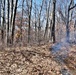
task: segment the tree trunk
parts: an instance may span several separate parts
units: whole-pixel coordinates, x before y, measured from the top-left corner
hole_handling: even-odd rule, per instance
[[[39,17],[39,21],[38,32],[38,42],[40,46],[41,36],[41,27],[40,23],[40,19]]]
[[[23,19],[23,12],[24,8],[23,10],[24,4],[24,0],[22,2],[22,10],[21,21],[21,28],[20,26],[21,32],[21,42],[22,40],[22,31]]]
[[[14,37],[15,25],[15,21],[17,8],[18,0],[16,0],[14,12],[13,21],[12,32],[11,37],[13,38],[11,40],[13,41],[11,41],[13,45]]]
[[[49,21],[48,22],[49,18],[49,15],[50,3],[51,0],[49,0],[49,4],[47,10],[46,9],[47,17],[45,30],[44,39],[47,40],[48,34],[48,33]]]
[[[35,1],[35,40],[36,42],[37,32],[37,27],[36,16],[36,0]]]
[[[53,0],[53,10],[52,17],[53,15],[52,24],[52,31],[51,36],[53,40],[53,44],[54,43],[56,42],[55,35],[55,14],[56,4],[56,0]]]
[[[13,18],[14,6],[13,8],[14,4],[13,5],[14,1],[15,0],[11,0],[11,5],[10,10],[11,8],[10,13],[10,31],[9,29],[10,33],[10,42],[11,44],[11,40],[12,28],[13,22]]]
[[[69,8],[68,10],[67,20],[66,29],[66,41],[69,42],[70,33],[69,26]]]
[[[3,5],[3,19],[2,26],[1,35],[2,35],[1,39],[3,44],[4,44],[4,30],[5,18],[5,0],[4,0]]]
[[[30,2],[31,5],[29,7],[29,22],[28,33],[28,43],[30,43],[30,39],[31,39],[30,35],[31,29],[31,18],[32,6],[32,0],[30,1],[31,3]]]
[[[7,8],[8,16],[7,14],[8,18],[8,21],[7,24],[8,22],[7,27],[7,47],[9,43],[9,7],[10,9],[9,4],[9,0],[7,0],[8,4],[8,10]]]
[[[71,7],[73,0],[71,0],[69,5],[68,8],[67,18],[66,29],[66,41],[69,42],[70,38],[70,33],[69,22],[69,18],[70,10],[71,10],[76,7],[76,3],[75,5]]]
[[[74,40],[76,44],[76,21],[75,19],[74,30],[74,37],[75,39]]]
[[[1,6],[1,0],[0,1],[0,28],[1,26],[1,8],[2,4]]]
[[[44,2],[44,0],[42,0],[42,3],[39,14],[38,23],[39,24],[38,27],[38,42],[40,46],[41,38],[41,25],[40,21],[42,9]]]

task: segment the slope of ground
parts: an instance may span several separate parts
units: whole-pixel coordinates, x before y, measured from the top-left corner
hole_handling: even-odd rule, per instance
[[[69,69],[69,65],[66,64],[68,64],[70,60],[66,59],[64,59],[69,61],[64,63],[67,65],[61,64],[59,64],[55,59],[55,58],[51,53],[49,49],[51,44],[48,44],[43,46],[37,47],[32,47],[34,46],[30,47],[32,46],[26,47],[22,47],[12,48],[8,48],[1,50],[0,51],[0,75],[68,75],[68,74],[70,75]],[[74,60],[72,63],[75,65]],[[76,69],[75,67],[74,70]],[[70,53],[69,55],[71,55]],[[69,59],[69,56],[68,57]],[[75,61],[76,63],[76,60]]]
[[[65,58],[64,62],[66,65],[71,71],[74,75],[76,75],[76,46],[74,44],[74,46],[70,48],[70,53],[69,53],[67,58]]]
[[[58,43],[53,46],[52,45],[51,51],[52,49],[52,53],[55,58],[56,61],[58,61],[58,63],[66,65],[67,67],[70,71],[71,74],[72,72],[72,75],[76,75],[76,44],[74,43],[72,43],[68,42],[70,43],[65,42],[62,42]],[[64,75],[65,75],[65,74],[64,73]]]

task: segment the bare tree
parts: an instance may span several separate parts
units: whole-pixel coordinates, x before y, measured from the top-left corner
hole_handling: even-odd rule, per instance
[[[13,21],[13,17],[14,7],[14,0],[11,0],[10,5],[10,24],[9,22],[10,26],[9,29],[10,27],[9,31],[10,41],[11,44],[11,37],[12,31],[12,27],[13,23],[12,25]]]
[[[48,32],[49,22],[49,16],[50,4],[51,0],[49,0],[48,8],[46,5],[46,16],[47,14],[46,24],[44,36],[45,40],[47,40],[48,34],[47,36]]]
[[[7,10],[8,14],[8,16],[7,14],[8,18],[7,22],[8,20],[7,31],[7,46],[9,42],[9,13],[10,7],[9,3],[10,5],[9,0],[7,0],[8,6]]]
[[[76,7],[76,3],[75,5],[71,7],[71,5],[73,1],[74,0],[71,0],[69,5],[68,8],[67,18],[66,29],[66,41],[69,42],[70,35],[69,22],[69,15],[71,10]]]
[[[31,36],[30,31],[31,33],[31,19],[32,7],[32,1],[34,0],[27,1],[29,0],[26,0],[28,11],[28,43],[30,43]]]
[[[3,1],[0,0],[0,27],[1,25],[1,2]]]
[[[74,36],[75,40],[74,40],[76,44],[76,21],[75,19],[74,30]]]
[[[37,21],[36,17],[37,11],[36,0],[35,1],[35,5],[34,3],[35,9],[35,40],[36,42],[37,32]]]
[[[64,1],[66,2],[64,2],[62,7],[61,8],[61,4],[60,7],[58,9],[59,15],[61,19],[64,23],[66,27],[66,41],[69,42],[70,34],[70,27],[69,22],[72,21],[73,11],[72,9],[75,7],[74,2],[74,0],[70,0],[69,6],[67,2],[68,1],[69,3],[69,0],[66,1],[66,0]],[[61,3],[62,5],[62,0]],[[62,8],[64,9],[62,10]],[[64,8],[63,7],[66,7]]]
[[[71,29],[69,29],[73,27],[70,27],[73,22],[74,19],[73,18],[75,14],[75,10],[73,10],[76,6],[76,4],[74,4],[74,0],[70,0],[69,2],[69,0],[65,0],[64,3],[63,2],[63,0],[42,0],[41,3],[41,4],[36,2],[36,0],[32,1],[34,0],[22,0],[22,2],[20,3],[21,0],[20,1],[18,0],[0,0],[0,25],[1,39],[4,44],[5,42],[5,36],[6,38],[7,45],[12,44],[13,44],[14,39],[14,35],[16,34],[18,30],[16,29],[19,29],[20,30],[19,35],[19,37],[18,37],[21,42],[23,42],[23,36],[25,36],[25,38],[28,42],[29,44],[32,41],[31,38],[36,41],[38,41],[39,46],[42,42],[42,40],[44,41],[43,37],[48,43],[49,39],[49,35],[48,34],[50,33],[51,36],[50,36],[52,39],[54,44],[56,42],[56,38],[58,35],[63,35],[64,34],[60,34],[61,32],[59,34],[56,34],[57,32],[56,33],[57,29],[56,31],[57,27],[56,25],[57,23],[55,23],[59,21],[59,25],[60,29],[58,27],[59,31],[64,30],[60,27],[62,27],[63,24],[63,26],[65,30],[66,31],[64,31],[67,39],[65,40],[69,41]],[[55,6],[60,2],[60,4],[63,4],[62,6],[57,6],[59,5]],[[50,14],[53,17],[51,18],[50,19]],[[17,9],[17,5],[19,9],[18,11]],[[60,38],[58,37],[60,39],[62,39],[62,37],[60,36]],[[74,31],[75,29],[75,24],[74,26]],[[49,28],[50,28],[50,32],[49,33]],[[57,13],[55,13],[56,11],[57,9]],[[52,14],[49,13],[53,12],[52,13]],[[16,15],[17,12],[17,17]],[[5,32],[6,29],[6,34]],[[17,2],[19,1],[19,3]],[[68,1],[68,3],[66,2]],[[52,6],[51,4],[52,2]],[[46,7],[45,5],[46,3]],[[15,23],[16,21],[16,25]],[[49,26],[50,24],[50,27]],[[16,27],[18,28],[15,28]]]
[[[23,19],[23,14],[24,8],[23,10],[24,6],[24,0],[22,2],[22,9],[21,20],[21,24],[20,22],[21,28],[20,26],[21,30],[21,42],[22,40],[22,31]]]
[[[55,43],[56,42],[55,37],[55,16],[56,4],[56,0],[53,0],[53,7],[52,20],[52,29],[51,33],[52,31],[51,36],[52,40],[53,38],[53,43]]]
[[[12,34],[11,35],[12,39],[11,40],[13,41],[11,41],[13,45],[14,38],[14,34],[15,28],[15,21],[17,9],[18,0],[16,0],[15,5],[14,11],[13,20],[12,30]]]
[[[43,8],[44,0],[42,0],[41,8],[40,9],[38,19],[38,41],[40,46],[41,37],[40,39],[41,35],[41,25],[40,21],[42,9]]]
[[[3,16],[2,27],[1,33],[2,37],[1,36],[2,42],[3,44],[4,42],[4,35],[5,23],[5,6],[6,2],[7,1],[3,0]]]

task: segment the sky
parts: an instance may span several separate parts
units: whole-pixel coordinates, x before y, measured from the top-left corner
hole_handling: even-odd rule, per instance
[[[36,0],[36,1],[38,4],[42,2],[42,0]]]
[[[73,1],[76,3],[76,0]]]
[[[38,4],[41,3],[42,0],[36,0]],[[76,0],[73,1],[76,3]]]

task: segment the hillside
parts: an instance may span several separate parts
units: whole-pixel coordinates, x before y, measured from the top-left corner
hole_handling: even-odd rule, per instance
[[[50,44],[46,44],[48,45],[43,45],[39,47],[40,46],[34,46],[22,47],[10,48],[6,48],[2,50],[0,50],[0,75],[75,75],[76,71],[76,46],[74,45],[70,46],[70,51],[69,51],[67,56],[66,58],[62,57],[63,53],[62,55],[62,51],[59,53],[57,54],[56,52],[57,56],[52,53],[51,50],[52,46],[51,48],[52,45]]]

